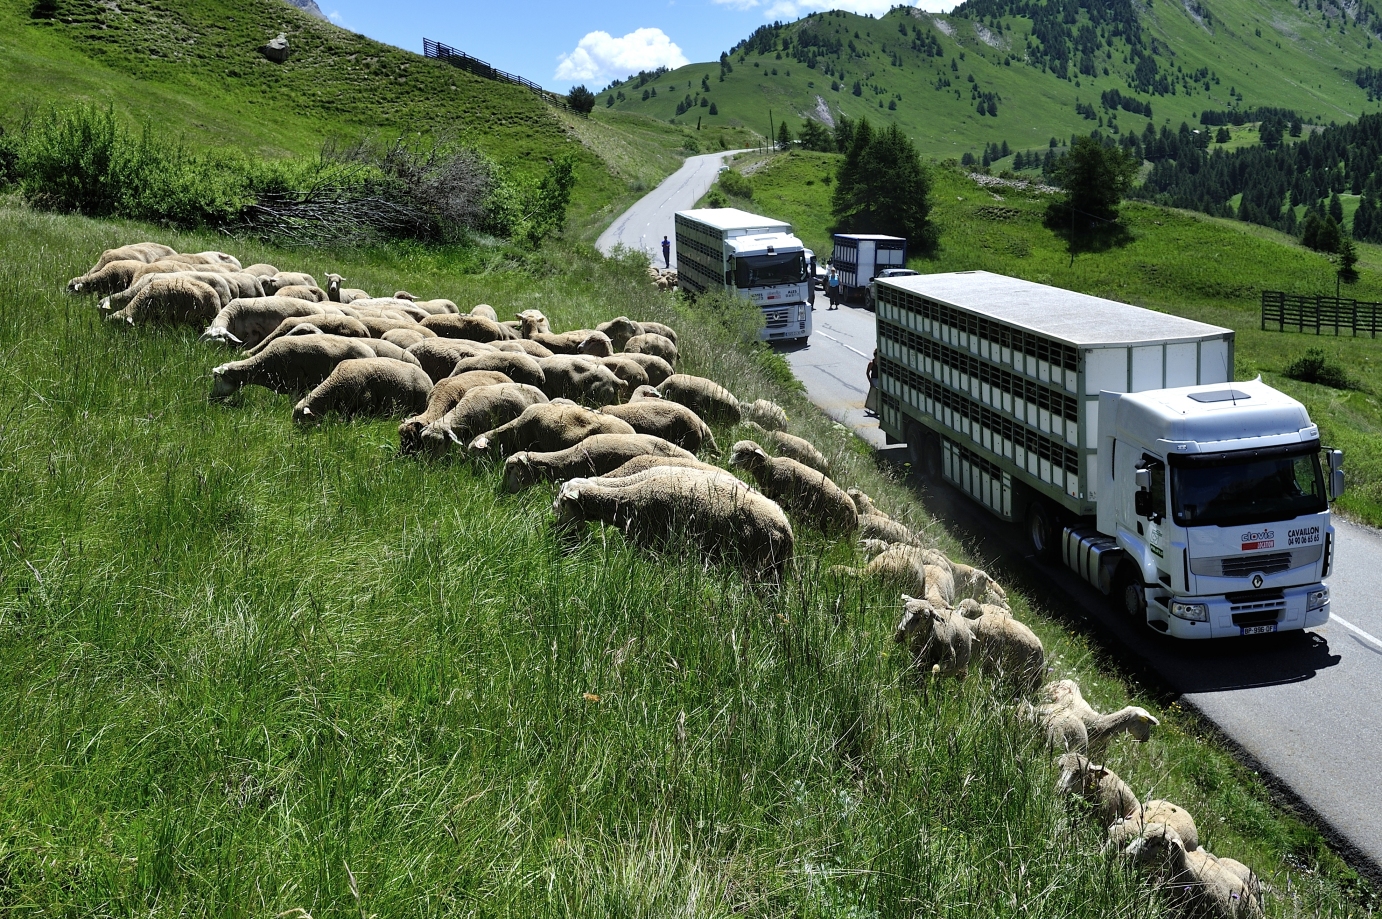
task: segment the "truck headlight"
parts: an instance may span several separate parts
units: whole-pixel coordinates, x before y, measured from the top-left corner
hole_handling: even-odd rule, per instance
[[[1187,603],[1179,601],[1172,601],[1170,608],[1171,615],[1188,621],[1207,622],[1209,618],[1208,604],[1198,603]]]
[[[1315,610],[1320,609],[1329,604],[1330,597],[1328,588],[1324,587],[1310,592],[1307,601],[1307,610]]]

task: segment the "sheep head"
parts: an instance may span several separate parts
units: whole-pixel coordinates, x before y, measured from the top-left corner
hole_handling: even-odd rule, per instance
[[[570,531],[586,520],[584,509],[582,505],[582,487],[590,480],[583,478],[577,478],[564,482],[553,505],[556,528]]]
[[[1152,727],[1159,725],[1159,720],[1144,709],[1139,707],[1131,707],[1127,710],[1128,724],[1127,733],[1139,742],[1145,742],[1149,740]]]
[[[870,497],[859,489],[851,487],[847,491],[847,493],[854,503],[859,514],[870,514],[878,512]]]
[[[520,338],[531,338],[534,334],[550,332],[550,326],[546,316],[541,311],[534,309],[528,309],[516,314],[515,318],[520,321]]]
[[[234,394],[238,387],[226,378],[226,372],[232,365],[227,363],[214,368],[211,372],[213,377],[213,383],[211,395],[211,399],[224,399]]]
[[[1082,754],[1076,753],[1065,753],[1057,761],[1062,771],[1056,787],[1058,792],[1079,795],[1083,797],[1098,787],[1101,780],[1110,773],[1103,765],[1095,764]]]
[[[914,647],[920,642],[924,642],[933,632],[935,624],[944,618],[944,612],[936,610],[929,601],[902,594],[904,606],[903,614],[894,632],[894,642],[901,644],[911,643]]]
[[[419,300],[417,296],[405,290],[399,290],[394,293],[393,297],[396,299],[406,300],[411,302]]]
[[[589,334],[577,347],[577,353],[594,357],[605,357],[614,354],[611,338],[601,332],[596,331]]]
[[[660,400],[664,398],[660,392],[654,387],[650,385],[644,384],[636,388],[629,397],[629,402],[640,401],[650,399],[655,399]]]
[[[755,473],[768,467],[770,463],[770,458],[759,444],[750,440],[743,440],[735,443],[731,448],[730,465],[743,468]]]
[[[505,462],[502,487],[505,492],[516,493],[532,485],[536,480],[536,471],[532,465],[527,451],[522,451],[509,456]]]
[[[1177,831],[1166,823],[1151,823],[1143,826],[1141,832],[1123,852],[1133,860],[1134,864],[1164,867],[1173,867],[1184,864],[1187,847]]]

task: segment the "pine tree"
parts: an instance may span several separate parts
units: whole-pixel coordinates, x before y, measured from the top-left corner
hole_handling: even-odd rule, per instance
[[[1341,225],[1344,219],[1343,208],[1339,194],[1336,192],[1331,195],[1328,206],[1328,215],[1334,221],[1336,225]]]
[[[780,123],[777,135],[777,149],[782,150],[788,149],[792,144],[792,136],[791,131],[784,120]]]
[[[931,248],[936,240],[935,228],[929,221],[931,178],[911,141],[894,125],[875,133],[865,119],[861,119],[848,152],[838,171],[832,209],[837,225],[844,231],[878,233],[905,237],[917,248]]]

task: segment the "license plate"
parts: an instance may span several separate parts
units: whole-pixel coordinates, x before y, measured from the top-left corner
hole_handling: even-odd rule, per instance
[[[1249,635],[1273,633],[1277,630],[1277,626],[1274,622],[1270,624],[1260,625],[1254,626],[1242,627],[1241,634],[1245,636]]]

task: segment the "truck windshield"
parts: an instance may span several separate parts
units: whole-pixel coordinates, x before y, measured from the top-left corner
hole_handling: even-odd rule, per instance
[[[1324,512],[1328,507],[1325,485],[1318,456],[1318,442],[1308,445],[1196,457],[1172,456],[1172,497],[1174,520],[1182,526],[1230,526],[1291,519],[1300,515]]]
[[[803,282],[806,278],[807,265],[803,251],[788,253],[770,255],[738,257],[735,261],[735,285],[741,289]]]

